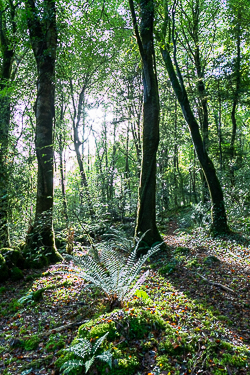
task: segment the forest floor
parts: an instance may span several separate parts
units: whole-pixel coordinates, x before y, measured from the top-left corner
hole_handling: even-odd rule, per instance
[[[141,290],[145,291],[150,298],[144,300],[135,296],[120,312],[116,310],[106,316],[107,308],[104,295],[96,290],[90,290],[87,283],[72,274],[58,273],[61,265],[51,266],[42,270],[25,270],[23,281],[0,283],[0,375],[59,374],[55,362],[63,356],[63,349],[71,344],[76,335],[81,324],[89,324],[95,319],[94,325],[101,327],[104,323],[121,330],[110,345],[114,358],[122,358],[123,369],[93,366],[89,374],[145,374],[178,375],[193,374],[216,375],[223,374],[227,375],[250,374],[250,245],[241,237],[234,239],[228,238],[214,239],[198,231],[188,235],[177,231],[178,227],[176,221],[171,221],[166,231],[164,239],[170,250],[157,253],[145,267],[150,273]],[[146,329],[140,331],[144,321],[148,321]],[[95,328],[89,326],[95,335]]]

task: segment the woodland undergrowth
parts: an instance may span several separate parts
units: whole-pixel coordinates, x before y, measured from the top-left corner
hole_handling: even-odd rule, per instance
[[[88,374],[132,375],[199,374],[250,374],[250,295],[249,291],[250,275],[250,252],[247,242],[240,238],[227,237],[215,239],[200,231],[189,234],[180,231],[176,223],[170,221],[165,231],[165,241],[168,246],[168,251],[160,251],[147,260],[140,273],[149,272],[144,283],[138,287],[122,307],[109,311],[109,300],[103,291],[72,272],[66,272],[63,263],[48,267],[38,271],[24,269],[24,279],[17,281],[8,280],[0,285],[0,324],[2,328],[0,336],[0,375],[57,374],[64,373],[61,369],[65,362],[79,359],[71,348],[79,342],[90,342],[89,353],[93,353],[97,357],[108,352],[111,366],[106,362],[95,357],[90,364]],[[86,367],[78,365],[71,374],[85,374]],[[97,341],[105,335],[95,353],[91,351]],[[88,252],[87,244],[82,250]],[[65,273],[58,273],[59,269]],[[123,250],[122,255],[127,256]]]

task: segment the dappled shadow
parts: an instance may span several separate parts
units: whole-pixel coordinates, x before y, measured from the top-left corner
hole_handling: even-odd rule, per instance
[[[230,258],[230,254],[220,254],[220,256],[216,253],[217,261],[206,262],[209,256],[212,258],[215,254],[208,246],[191,246],[189,243],[188,247],[190,251],[188,255],[182,256],[181,261],[177,262],[173,274],[165,275],[166,279],[178,289],[189,297],[208,309],[218,310],[216,314],[223,325],[233,332],[241,342],[250,343],[250,290],[249,286],[250,276],[250,267],[245,264],[237,262],[237,259]],[[166,236],[166,242],[169,247],[169,251],[168,255],[162,253],[158,254],[157,267],[158,269],[165,264],[172,261],[175,257],[176,249],[184,245],[178,237],[174,237],[171,232],[170,236]]]
[[[225,241],[230,241],[235,243],[239,245],[245,246],[249,246],[250,245],[250,241],[249,237],[240,233],[234,232],[233,231],[226,235],[221,235],[216,237],[219,239],[221,239]]]

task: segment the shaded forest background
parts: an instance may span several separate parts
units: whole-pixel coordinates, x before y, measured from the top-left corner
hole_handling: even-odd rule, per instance
[[[43,233],[44,227],[53,225],[57,237],[64,238],[70,244],[73,238],[84,234],[87,239],[103,233],[115,222],[123,222],[123,228],[132,234],[135,226],[138,204],[138,193],[143,155],[143,135],[145,100],[145,62],[140,54],[140,42],[143,38],[143,16],[147,11],[154,22],[153,37],[154,49],[152,53],[159,95],[159,144],[156,159],[156,220],[161,229],[166,226],[170,218],[182,212],[178,217],[179,224],[184,231],[197,226],[211,228],[211,209],[214,204],[211,200],[211,193],[197,152],[206,152],[213,164],[222,190],[228,224],[232,230],[247,234],[250,226],[249,163],[249,8],[246,1],[193,0],[178,2],[142,2],[133,4],[136,21],[133,26],[130,2],[77,1],[64,3],[52,1],[16,3],[11,0],[0,2],[1,65],[0,116],[0,212],[1,228],[0,247],[9,248],[24,242],[29,245],[29,233],[37,256],[47,246]],[[197,148],[182,99],[187,101],[203,143]],[[51,134],[46,133],[46,125],[38,131],[39,112],[49,114]],[[44,109],[40,94],[46,90],[50,96],[50,104]],[[171,72],[168,56],[181,91],[179,95]],[[48,191],[39,196],[45,184],[51,185]]]

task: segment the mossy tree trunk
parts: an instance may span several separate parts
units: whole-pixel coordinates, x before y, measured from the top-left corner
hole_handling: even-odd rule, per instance
[[[28,0],[26,4],[27,17],[31,43],[34,54],[36,60],[38,76],[37,81],[37,95],[35,108],[36,124],[36,130],[35,143],[38,166],[37,191],[35,221],[29,237],[28,246],[33,250],[38,252],[50,262],[53,262],[61,258],[55,247],[53,227],[53,152],[53,127],[54,107],[55,85],[55,67],[57,40],[56,17],[56,10],[54,0],[45,0],[43,3],[43,15],[40,11],[33,0]]]
[[[9,201],[8,189],[9,181],[8,154],[9,133],[10,123],[10,114],[11,116],[10,104],[9,87],[11,83],[12,69],[14,57],[14,43],[13,39],[16,32],[15,13],[15,8],[11,0],[9,2],[10,11],[9,14],[9,19],[7,19],[7,10],[6,5],[1,2],[0,5],[0,47],[1,55],[0,78],[0,248],[5,247],[10,247],[10,241],[8,221]]]
[[[153,36],[154,8],[152,0],[140,0],[140,32],[139,30],[136,18],[133,0],[129,0],[130,8],[135,32],[143,66],[143,83],[144,91],[143,114],[143,141],[142,162],[140,180],[136,230],[136,235],[148,231],[143,240],[150,246],[157,242],[162,241],[156,225],[156,201],[155,197],[156,193],[156,156],[159,140],[159,99],[155,59]]]

